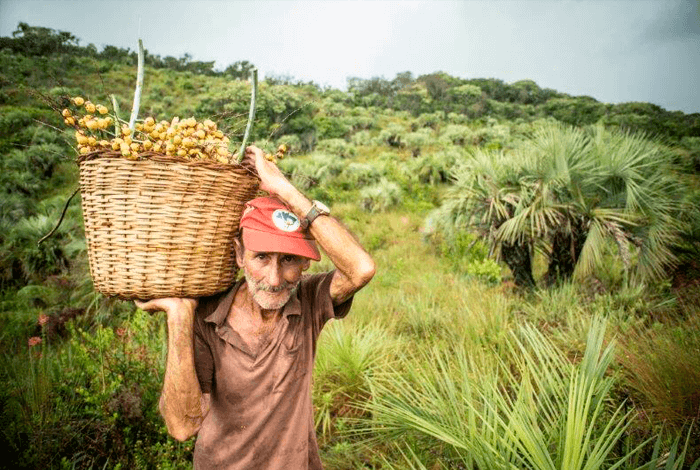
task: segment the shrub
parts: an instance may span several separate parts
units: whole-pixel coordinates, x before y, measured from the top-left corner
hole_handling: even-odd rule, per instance
[[[439,137],[441,141],[461,146],[467,145],[472,143],[474,139],[474,131],[466,125],[448,124]]]
[[[333,185],[338,185],[345,189],[354,189],[377,183],[383,175],[382,171],[376,166],[374,164],[366,163],[351,162],[346,166],[338,177],[333,183]]]
[[[368,146],[373,144],[373,140],[370,132],[366,130],[361,130],[352,135],[351,140],[352,143],[357,146]]]
[[[362,189],[360,193],[361,206],[363,210],[370,212],[382,212],[398,205],[401,201],[403,192],[398,184],[383,177],[378,184]]]
[[[380,132],[377,138],[377,143],[384,145],[388,145],[391,147],[400,147],[404,145],[403,139],[405,138],[406,133],[406,129],[402,126],[395,123],[391,123],[383,129]]]
[[[318,151],[330,153],[345,158],[353,157],[356,153],[356,149],[354,145],[347,142],[343,139],[326,139],[318,142],[317,149]]]
[[[413,156],[417,156],[421,154],[421,149],[426,146],[431,144],[434,140],[433,133],[430,129],[422,128],[417,131],[405,134],[403,141],[407,147],[412,151]]]

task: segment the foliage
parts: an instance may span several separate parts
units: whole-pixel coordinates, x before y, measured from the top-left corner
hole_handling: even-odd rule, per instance
[[[615,379],[606,373],[613,359],[613,346],[604,347],[604,323],[597,322],[591,329],[585,354],[580,364],[572,364],[540,333],[531,327],[524,327],[510,344],[516,361],[511,364],[482,364],[468,355],[466,350],[458,345],[454,351],[433,350],[420,361],[404,365],[405,375],[396,372],[389,381],[373,380],[372,395],[375,399],[365,406],[376,417],[367,430],[385,436],[400,439],[416,434],[431,437],[425,445],[447,447],[439,461],[442,465],[458,462],[465,468],[597,469],[602,468],[618,468],[640,451],[641,446],[630,450],[611,461],[616,444],[620,442],[630,425],[631,414],[624,412],[622,406],[609,410],[606,403]]]
[[[522,247],[520,251],[537,249],[549,256],[548,282],[569,277],[575,273],[579,278],[590,275],[601,265],[606,239],[616,242],[625,268],[640,279],[660,278],[675,259],[670,249],[680,230],[677,218],[682,208],[678,198],[683,192],[675,173],[670,153],[663,147],[640,136],[608,131],[599,126],[584,131],[555,124],[542,126],[519,150],[509,153],[490,153],[479,150],[455,172],[455,185],[449,191],[441,212],[446,224],[476,228],[509,265],[520,285],[532,284],[529,256],[510,257],[512,247]],[[636,259],[632,259],[632,247],[636,247]]]
[[[416,77],[405,71],[393,78],[349,79],[348,93],[269,74],[260,87],[253,141],[269,150],[284,142],[292,147],[279,166],[307,196],[327,202],[377,260],[376,278],[355,299],[351,317],[329,326],[320,339],[313,391],[325,468],[469,468],[470,462],[502,463],[508,458],[520,468],[537,468],[535,462],[576,457],[558,450],[562,442],[584,442],[562,423],[569,418],[590,431],[590,443],[618,437],[615,425],[630,426],[607,455],[606,469],[633,452],[627,468],[681,468],[698,455],[697,430],[685,422],[694,416],[693,373],[697,300],[698,206],[696,177],[700,115],[669,112],[648,103],[609,104],[544,89],[528,79],[510,84],[494,78],[463,79],[439,72]],[[77,197],[71,202],[59,231],[39,246],[35,242],[55,225],[65,201],[77,185],[78,171],[55,109],[76,94],[103,103],[113,94],[127,114],[133,86],[135,51],[112,46],[81,46],[73,34],[22,24],[11,38],[0,38],[0,181],[0,343],[5,354],[0,364],[0,407],[4,425],[0,446],[10,449],[7,468],[190,468],[192,442],[180,444],[167,437],[157,412],[165,350],[163,321],[133,310],[133,305],[95,293],[90,277]],[[244,131],[251,89],[245,80],[253,65],[242,59],[219,71],[213,62],[146,54],[143,114],[215,119],[233,140]],[[437,417],[466,433],[473,458],[451,441],[441,442],[422,430],[404,428],[394,444],[363,405],[390,397],[393,408],[406,397],[416,400],[408,410],[427,422]],[[618,354],[616,370],[599,375],[610,354],[580,365],[591,327],[602,316],[614,325],[631,358]],[[515,289],[491,255],[500,254],[508,266],[527,266],[514,277],[520,282],[562,277],[557,287],[529,294]],[[652,274],[674,257],[680,261],[672,281],[633,283],[628,280]],[[584,384],[598,388],[590,404],[602,404],[598,414],[574,415],[574,405],[588,396]],[[479,193],[485,218],[471,218],[472,230],[464,230],[473,208],[463,196]],[[574,244],[576,282],[566,281]],[[619,132],[619,128],[644,131],[660,140]],[[599,124],[583,130],[555,124]],[[626,420],[614,415],[625,399]],[[332,269],[326,256],[314,269]],[[478,177],[466,185],[466,167]],[[431,427],[430,433],[448,436],[441,427]],[[594,445],[578,447],[592,457]],[[421,223],[432,209],[431,226]],[[676,366],[678,357],[692,369]],[[555,407],[562,419],[551,420]]]
[[[383,177],[377,184],[364,188],[360,192],[360,204],[363,209],[370,212],[381,212],[386,211],[393,207],[397,206],[401,201],[402,197],[402,191],[398,184]]]

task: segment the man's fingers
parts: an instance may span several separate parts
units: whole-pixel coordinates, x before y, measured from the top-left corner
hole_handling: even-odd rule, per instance
[[[153,300],[148,301],[134,300],[134,302],[138,308],[145,311],[154,312],[164,310]]]

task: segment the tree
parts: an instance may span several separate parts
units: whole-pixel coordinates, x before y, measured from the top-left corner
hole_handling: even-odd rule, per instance
[[[224,71],[224,75],[225,75],[235,80],[245,80],[249,79],[251,70],[255,68],[254,64],[253,64],[246,60],[241,60],[234,63],[228,66]]]

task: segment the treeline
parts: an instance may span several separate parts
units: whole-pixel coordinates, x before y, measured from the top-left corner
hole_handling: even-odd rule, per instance
[[[101,59],[127,64],[136,64],[138,51],[125,48],[107,45],[100,51],[92,42],[86,46],[79,46],[79,40],[72,33],[39,26],[31,26],[21,21],[11,37],[0,37],[0,50],[7,49],[13,52],[27,57],[48,56],[64,54]],[[154,68],[164,68],[212,76],[225,76],[235,79],[247,79],[254,65],[246,60],[238,61],[219,71],[214,68],[215,61],[195,61],[188,52],[179,58],[168,56],[162,57],[144,50],[144,60],[145,64]]]
[[[700,113],[686,114],[680,111],[671,112],[651,103],[635,102],[616,104],[602,103],[589,96],[572,96],[546,88],[540,88],[533,80],[522,80],[509,84],[494,78],[461,79],[441,72],[424,75],[414,78],[410,72],[402,72],[391,81],[376,77],[371,79],[351,78],[347,82],[354,105],[385,107],[407,111],[416,116],[427,113],[441,112],[462,114],[474,119],[488,117],[511,120],[523,119],[527,121],[550,116],[561,122],[577,126],[583,126],[600,122],[608,126],[616,126],[634,132],[642,132],[655,136],[664,137],[675,143],[679,143],[685,138],[700,137]]]
[[[465,79],[438,72],[415,77],[408,71],[396,75],[394,79],[375,77],[368,79],[354,77],[348,78],[348,92],[345,105],[382,108],[409,112],[415,117],[428,113],[456,113],[472,119],[487,118],[530,121],[545,117],[552,117],[563,123],[580,126],[598,123],[663,138],[670,143],[680,145],[688,150],[692,158],[700,161],[700,113],[686,114],[680,111],[668,111],[655,104],[640,102],[613,104],[602,103],[589,96],[573,96],[547,88],[540,88],[533,80],[523,80],[508,84],[496,78],[477,78]],[[92,44],[80,47],[78,38],[67,32],[20,23],[11,37],[0,37],[0,50],[5,49],[26,57],[47,56],[60,54],[77,55],[132,65],[136,63],[137,51],[107,45],[100,51]],[[238,61],[221,70],[215,70],[213,61],[195,61],[188,53],[179,58],[168,56],[163,57],[146,51],[144,60],[148,66],[211,76],[221,76],[233,79],[247,79],[254,65],[246,60]],[[269,84],[310,85],[321,91],[317,84],[296,82],[290,78],[270,77]]]

